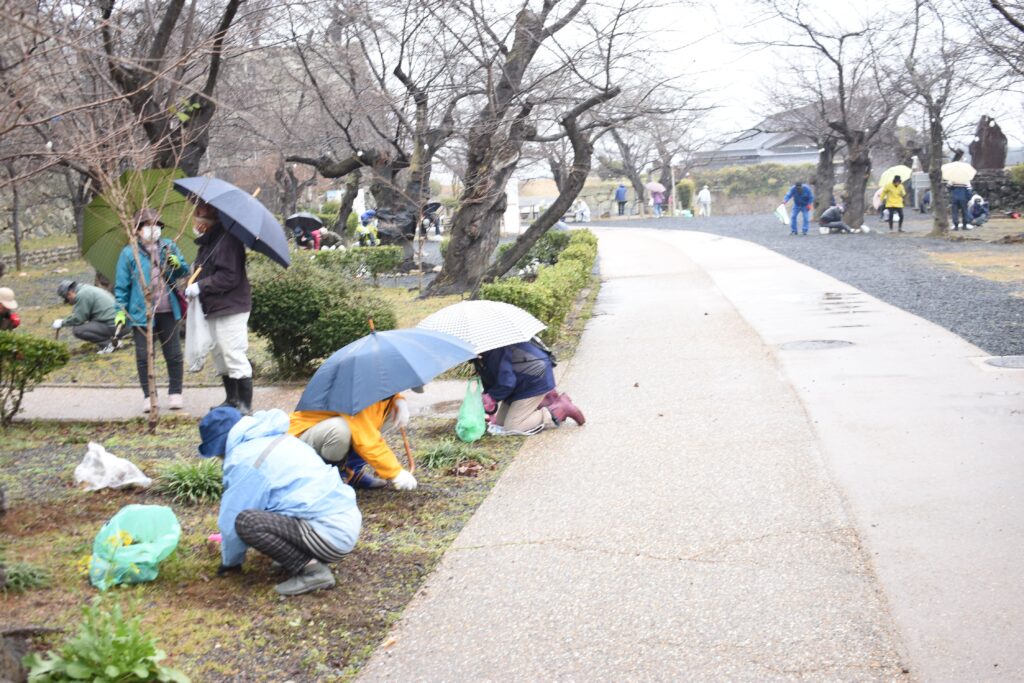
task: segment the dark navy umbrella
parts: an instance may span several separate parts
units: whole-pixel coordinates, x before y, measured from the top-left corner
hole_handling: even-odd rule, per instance
[[[295,410],[329,411],[354,415],[371,405],[402,391],[421,386],[443,372],[477,355],[470,345],[448,334],[415,328],[374,332],[344,347],[330,356],[311,378],[297,405]]]
[[[307,212],[299,212],[286,218],[285,225],[288,228],[298,227],[309,230],[315,230],[323,227],[323,223],[321,219],[315,215]]]
[[[248,247],[269,257],[284,267],[288,267],[290,263],[288,242],[283,228],[273,215],[252,195],[223,180],[210,177],[192,177],[174,180],[175,189],[187,196],[200,199],[216,208],[220,215],[220,221],[225,230],[239,239]]]

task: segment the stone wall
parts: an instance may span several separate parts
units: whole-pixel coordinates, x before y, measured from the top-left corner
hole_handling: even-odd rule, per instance
[[[37,266],[70,261],[79,258],[80,254],[77,246],[70,246],[66,247],[57,247],[49,249],[41,249],[23,252],[23,266]],[[15,264],[14,254],[3,256],[0,260],[4,263],[8,271],[13,271]]]
[[[977,174],[972,182],[972,188],[988,202],[994,215],[1009,211],[1024,212],[1024,186],[1012,181],[1007,170],[982,170]]]

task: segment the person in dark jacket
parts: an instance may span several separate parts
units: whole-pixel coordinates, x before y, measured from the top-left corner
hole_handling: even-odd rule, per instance
[[[58,285],[57,294],[64,302],[72,305],[71,315],[54,320],[52,327],[56,330],[66,327],[70,327],[75,337],[83,341],[94,343],[99,347],[98,354],[108,354],[121,347],[115,320],[117,309],[115,298],[106,290],[95,286],[80,283],[70,280],[63,280]]]
[[[615,192],[615,200],[617,203],[619,216],[623,216],[625,213],[625,209],[627,202],[627,189],[624,184],[620,184]]]
[[[21,323],[19,315],[15,312],[18,306],[12,289],[5,287],[0,287],[0,331],[9,331],[18,327]]]
[[[200,201],[196,206],[194,232],[198,238],[194,241],[199,247],[194,267],[193,282],[186,287],[185,295],[190,298],[198,297],[214,343],[212,354],[215,365],[224,385],[226,397],[222,405],[235,407],[245,415],[251,412],[253,393],[252,368],[246,354],[248,346],[248,333],[247,324],[251,308],[251,290],[246,271],[245,245],[223,227],[217,208]]]
[[[851,231],[850,227],[843,221],[843,216],[844,210],[842,206],[836,205],[832,205],[822,213],[819,219],[819,226],[828,228],[829,232],[842,232],[847,233]]]
[[[988,203],[979,195],[975,194],[972,198],[968,208],[968,216],[970,220],[970,226],[979,227],[986,223],[990,217],[990,209]]]
[[[138,376],[144,395],[143,412],[149,412],[151,408],[148,377],[149,367],[146,343],[147,310],[146,289],[152,289],[153,331],[159,341],[167,367],[169,381],[168,406],[170,410],[182,410],[183,360],[180,342],[179,323],[184,315],[174,289],[174,282],[188,274],[188,264],[174,242],[161,236],[162,222],[160,214],[154,209],[146,208],[139,211],[134,218],[136,229],[138,261],[130,243],[122,249],[117,266],[115,282],[115,298],[120,309],[115,316],[115,324],[129,326],[133,332]]]
[[[558,426],[568,418],[581,425],[586,421],[583,414],[572,402],[569,396],[556,392],[551,355],[546,350],[531,342],[523,342],[483,352],[473,363],[483,383],[485,407],[489,405],[495,410],[493,424],[502,428],[505,433],[535,434],[544,428]]]
[[[969,222],[968,211],[968,205],[972,192],[970,187],[962,185],[950,185],[950,190],[952,221],[954,231],[959,230],[962,224],[964,230],[968,229]]]

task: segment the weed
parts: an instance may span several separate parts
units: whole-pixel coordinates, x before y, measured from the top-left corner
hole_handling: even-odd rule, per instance
[[[21,562],[7,565],[3,569],[6,578],[2,585],[2,590],[5,594],[9,592],[21,593],[34,589],[46,587],[50,582],[51,576],[46,570],[31,564]]]
[[[214,459],[196,459],[185,461],[173,462],[163,467],[157,476],[155,491],[172,497],[175,502],[193,505],[218,501],[223,493],[222,472],[220,463]]]
[[[478,449],[453,439],[447,439],[436,444],[418,456],[417,461],[420,465],[433,470],[444,470],[452,468],[462,462],[469,461],[485,465],[492,463],[493,459]]]

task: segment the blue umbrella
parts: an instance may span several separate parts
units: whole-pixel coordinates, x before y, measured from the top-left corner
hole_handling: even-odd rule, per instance
[[[238,238],[248,247],[266,255],[284,267],[288,267],[290,263],[288,242],[283,228],[273,215],[252,195],[223,180],[210,177],[192,177],[174,180],[175,189],[189,197],[197,198],[215,207],[220,215],[220,222],[227,231]]]
[[[374,332],[344,347],[330,356],[311,378],[297,405],[295,410],[330,411],[352,415],[375,403],[402,391],[425,384],[439,374],[476,356],[472,346],[448,334],[416,328]]]

